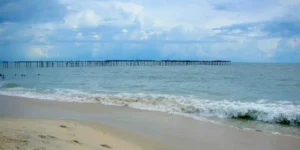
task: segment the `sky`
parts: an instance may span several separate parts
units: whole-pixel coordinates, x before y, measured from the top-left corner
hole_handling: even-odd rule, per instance
[[[197,60],[229,60],[237,62],[300,62],[300,0],[170,0],[44,0],[0,0],[0,60],[12,61],[17,60],[97,60],[120,59],[147,59],[158,60],[162,59]]]

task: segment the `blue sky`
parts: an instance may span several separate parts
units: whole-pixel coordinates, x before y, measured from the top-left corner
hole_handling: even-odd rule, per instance
[[[0,60],[94,60],[117,59],[194,59],[207,60],[222,59],[243,62],[300,62],[300,0],[179,0],[122,0],[116,1],[108,0],[9,0],[0,0]]]

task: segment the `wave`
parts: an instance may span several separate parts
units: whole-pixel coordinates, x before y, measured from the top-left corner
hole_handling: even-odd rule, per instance
[[[6,82],[4,82],[0,84],[0,88],[14,88],[19,87],[21,86],[15,83],[13,83],[7,82],[9,83]]]
[[[224,100],[220,101],[204,99],[200,99],[192,96],[180,96],[161,94],[130,93],[111,93],[107,92],[93,93],[76,90],[66,89],[43,89],[45,90],[27,89],[17,86],[13,88],[1,89],[0,94],[14,96],[18,96],[31,98],[51,100],[84,103],[101,103],[107,105],[124,106],[139,109],[164,112],[182,115],[195,118],[208,117],[230,118],[235,119],[242,119],[260,121],[270,123],[300,126],[300,106],[286,101],[271,102],[266,100],[258,100],[254,102],[245,102]]]

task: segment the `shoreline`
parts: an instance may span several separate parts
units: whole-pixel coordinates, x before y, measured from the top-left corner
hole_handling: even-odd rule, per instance
[[[271,133],[278,133],[286,135],[300,136],[300,132],[296,127],[300,127],[298,114],[299,110],[298,105],[287,101],[277,102],[273,103],[267,100],[258,100],[253,102],[228,100],[221,101],[217,100],[207,100],[191,96],[162,94],[132,93],[128,92],[104,93],[85,92],[77,89],[65,89],[53,88],[54,91],[49,93],[29,91],[22,88],[22,86],[17,84],[7,82],[1,86],[4,87],[4,91],[0,91],[0,95],[17,96],[35,99],[40,99],[63,102],[90,103],[117,106],[122,106],[149,111],[155,111],[169,113],[184,116],[203,121],[207,121],[230,125],[233,126],[232,122],[242,122],[249,121],[249,124],[246,124],[240,128],[245,128],[264,131]],[[257,126],[250,122],[256,122],[261,124]],[[281,127],[292,129],[282,129]]]
[[[295,150],[300,148],[300,138],[281,135],[276,135],[254,131],[246,131],[222,125],[214,124],[180,116],[158,112],[147,111],[124,107],[110,106],[99,104],[92,104],[76,103],[39,100],[17,97],[6,96],[0,95],[0,104],[8,106],[6,108],[0,110],[0,115],[8,117],[31,118],[43,118],[62,119],[86,121],[94,121],[125,131],[144,137],[147,139],[154,139],[157,141],[171,145],[177,149],[196,149],[202,147],[205,149],[257,149],[295,149]]]
[[[17,98],[34,100],[64,103],[90,104],[101,105],[103,106],[110,107],[118,109],[124,109],[120,107],[124,107],[126,108],[144,111],[149,111],[155,113],[166,113],[170,115],[176,115],[189,118],[194,120],[201,121],[202,121],[215,124],[222,125],[233,128],[249,131],[253,131],[262,132],[269,134],[288,136],[295,137],[300,137],[300,133],[298,133],[298,129],[300,126],[294,125],[288,125],[277,123],[273,123],[261,121],[259,120],[245,119],[241,117],[243,119],[233,118],[227,118],[225,119],[217,117],[213,118],[207,118],[203,116],[195,116],[192,114],[186,113],[188,114],[181,113],[171,112],[171,113],[163,111],[152,109],[148,109],[137,107],[133,107],[126,105],[119,105],[107,103],[103,103],[99,101],[86,101],[88,102],[82,101],[72,101],[61,99],[57,100],[51,99],[32,98],[20,96],[6,95],[0,94],[0,96],[16,97]],[[184,106],[183,109],[187,109]],[[194,109],[193,107],[190,109]]]

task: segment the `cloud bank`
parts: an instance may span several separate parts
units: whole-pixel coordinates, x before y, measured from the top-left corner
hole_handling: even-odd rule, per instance
[[[1,0],[0,5],[0,60],[78,60],[131,59],[222,59],[245,62],[300,62],[300,15],[300,0],[263,0],[259,1],[253,0],[190,0],[182,1],[176,0],[172,1],[166,0],[121,0],[117,1],[103,0],[49,0],[45,1],[35,0]]]

